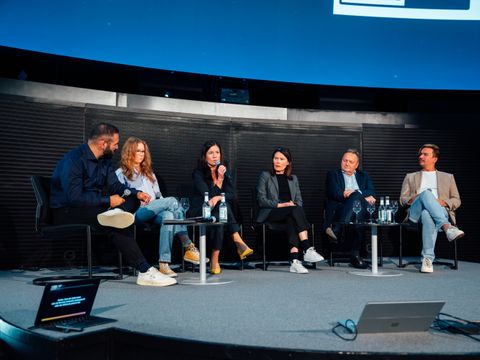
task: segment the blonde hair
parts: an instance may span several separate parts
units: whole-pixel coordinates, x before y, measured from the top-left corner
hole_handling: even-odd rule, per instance
[[[150,151],[146,142],[138,138],[134,137],[129,137],[124,144],[122,149],[121,156],[121,161],[120,166],[125,177],[130,180],[133,180],[134,170],[134,162],[138,144],[142,143],[145,148],[145,153],[144,160],[140,164],[139,173],[145,175],[152,183],[156,182],[153,171]]]

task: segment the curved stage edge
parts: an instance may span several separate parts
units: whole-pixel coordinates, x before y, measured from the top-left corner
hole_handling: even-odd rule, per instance
[[[381,360],[402,358],[415,359],[467,359],[478,358],[479,354],[421,354],[405,353],[401,354],[385,353],[319,351],[287,349],[278,349],[263,347],[256,347],[231,344],[224,344],[175,339],[124,330],[116,328],[110,328],[74,336],[56,339],[45,336],[20,328],[0,319],[0,326],[3,340],[8,346],[5,359],[22,359],[26,358],[45,359],[130,359],[148,356],[159,356],[174,359],[283,359],[323,359],[327,360],[344,359],[376,359]]]
[[[403,269],[396,268],[395,263],[387,260],[384,268],[401,272],[402,276],[390,278],[355,277],[348,266],[329,267],[323,263],[306,275],[290,274],[286,266],[271,268],[267,271],[255,270],[224,270],[223,276],[233,282],[225,285],[204,287],[181,285],[164,288],[138,287],[133,276],[120,281],[109,281],[101,283],[92,314],[117,319],[116,323],[89,328],[80,333],[62,333],[45,330],[31,330],[43,288],[31,284],[32,279],[41,274],[37,272],[0,271],[2,294],[0,298],[0,360],[13,358],[28,359],[139,359],[148,356],[176,359],[441,359],[480,359],[480,342],[457,335],[431,330],[425,333],[379,334],[359,334],[356,341],[343,341],[330,332],[336,320],[359,316],[366,301],[445,300],[444,312],[472,320],[480,318],[478,309],[480,264],[460,262],[459,270],[452,270],[446,267],[436,267],[434,274],[419,274],[417,266],[410,265]],[[191,277],[191,273],[178,274],[180,280]]]

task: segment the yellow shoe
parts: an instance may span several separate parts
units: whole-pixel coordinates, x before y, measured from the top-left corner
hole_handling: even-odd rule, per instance
[[[192,242],[185,248],[184,258],[183,256],[184,261],[189,262],[193,264],[198,265],[200,264],[200,260],[199,262],[200,256],[199,251]],[[209,263],[209,259],[208,256],[205,260],[206,263]]]
[[[244,259],[252,254],[253,254],[253,250],[251,248],[247,247],[243,252],[241,250],[237,250],[237,252],[241,260],[245,260]]]
[[[199,263],[199,252],[198,250],[193,243],[190,243],[185,249],[184,257],[184,261],[185,261],[198,265]]]
[[[211,268],[211,270],[210,271],[212,275],[217,275],[221,274],[222,271],[220,266],[219,266],[215,268]]]

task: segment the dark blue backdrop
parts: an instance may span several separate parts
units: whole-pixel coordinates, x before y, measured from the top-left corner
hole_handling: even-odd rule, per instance
[[[73,2],[56,0],[40,1],[1,0],[0,5],[0,45],[75,57],[161,69],[243,78],[331,85],[432,89],[480,89],[480,20],[464,20],[480,18],[480,0],[255,0],[179,0],[175,1],[149,0],[86,0]],[[334,15],[335,2],[347,13],[361,13],[366,7],[368,16]],[[430,19],[439,18],[459,18],[455,20]],[[438,14],[438,8],[448,11]],[[405,7],[417,8],[413,12]]]

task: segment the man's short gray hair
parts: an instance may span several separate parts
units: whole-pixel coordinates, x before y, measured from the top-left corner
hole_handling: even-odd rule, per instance
[[[357,149],[353,148],[351,148],[347,149],[344,153],[345,155],[345,153],[349,153],[353,154],[357,156],[358,160],[360,160],[360,153]]]

